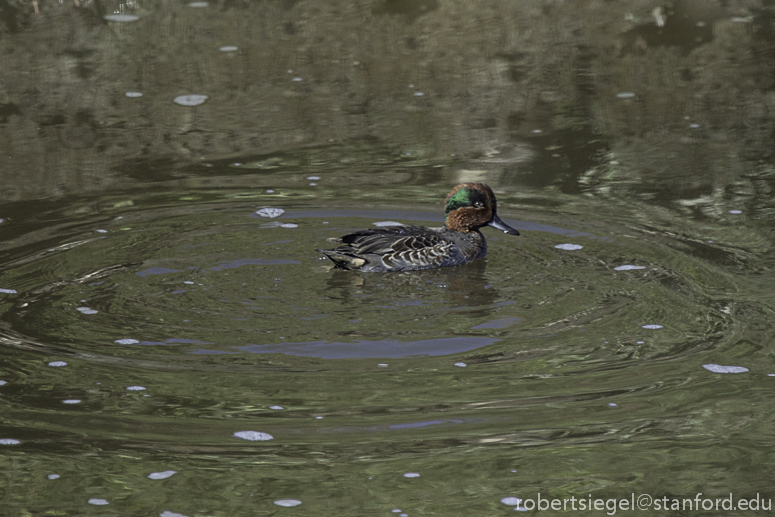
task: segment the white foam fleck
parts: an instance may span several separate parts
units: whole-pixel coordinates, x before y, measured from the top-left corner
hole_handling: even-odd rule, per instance
[[[208,99],[208,95],[194,94],[184,95],[178,96],[173,99],[173,102],[179,105],[188,107],[201,105]]]
[[[642,328],[650,330],[655,330],[664,328],[662,327],[664,326],[657,324],[648,324],[646,325],[642,325]]]
[[[13,289],[0,288],[0,293],[7,294],[17,294],[17,291]]]
[[[129,92],[125,92],[125,96],[131,98],[138,98],[143,96],[142,92],[132,91],[127,91]]]
[[[275,500],[274,503],[275,505],[283,507],[294,507],[302,504],[303,503],[299,500],[293,499],[282,499],[278,500]]]
[[[383,368],[388,367],[388,364],[386,363],[380,363],[376,366]]]
[[[739,373],[744,373],[749,371],[749,369],[744,367],[738,366],[733,366],[713,364],[703,364],[702,367],[714,373],[730,374]]]
[[[378,222],[374,222],[373,225],[379,227],[403,226],[404,226],[402,223],[394,221],[380,221]]]
[[[305,179],[312,181],[316,181],[321,179],[321,177],[317,176],[309,176]]]
[[[115,343],[123,345],[127,345],[136,344],[140,342],[138,340],[130,338],[122,338],[124,339],[115,340]]]
[[[184,281],[183,283],[185,284],[192,285],[196,282],[190,281]]]
[[[694,128],[695,129],[700,127],[699,124],[695,123],[693,123],[689,125],[690,128]]]
[[[168,478],[172,476],[178,472],[173,470],[169,470],[167,471],[155,472],[148,475],[147,477],[150,479],[156,480],[160,480]]]
[[[47,477],[49,480],[53,480],[58,479],[61,477],[59,474],[51,474],[47,475]]]
[[[65,404],[77,404],[81,403],[81,400],[79,399],[68,399],[61,401]]]
[[[108,14],[103,16],[103,20],[115,22],[122,23],[127,23],[137,21],[139,18],[139,16],[130,14],[125,14],[116,13],[112,14]]]
[[[523,498],[513,497],[505,497],[500,500],[501,504],[502,503],[509,506],[517,506],[521,504],[523,500],[521,499]]]
[[[414,92],[414,96],[424,96],[424,94],[425,93],[417,91],[419,92]]]
[[[108,231],[104,229],[97,229],[96,232],[101,233],[108,233]]]
[[[208,7],[209,3],[206,1],[193,1],[188,4],[189,7],[194,8],[201,8]]]
[[[635,97],[635,93],[631,92],[620,92],[616,94],[616,97],[622,99],[634,98]]]
[[[735,215],[743,214],[741,210],[733,209],[734,210],[729,210],[729,213]]]
[[[88,503],[94,505],[108,505],[109,503],[107,500],[98,498],[93,498],[88,500]]]
[[[266,207],[268,208],[263,208],[256,211],[255,214],[261,217],[268,218],[276,218],[283,214],[285,210],[278,208],[274,208]]]
[[[8,438],[3,438],[1,439],[0,440],[0,445],[17,445],[21,443],[19,440]]]
[[[454,363],[454,366],[459,367],[466,367],[467,365],[466,363],[462,362],[461,362]]]
[[[612,407],[618,407],[618,404],[612,402],[607,404],[609,405],[607,406]]]
[[[416,478],[420,477],[420,474],[418,473],[411,472],[403,474],[403,477],[408,478]]]
[[[300,77],[295,77],[291,80],[294,82],[300,82],[304,80]]]
[[[285,224],[281,224],[280,227],[285,228],[297,228],[298,226],[298,224],[290,223],[283,223]]]
[[[90,308],[88,307],[78,307],[76,310],[84,314],[89,315],[98,313],[98,311]]]
[[[646,342],[642,341],[636,341],[636,344],[643,344]]]
[[[637,270],[645,269],[645,266],[632,265],[626,264],[628,265],[623,265],[615,267],[614,270],[618,271],[622,271]]]
[[[130,386],[126,388],[126,390],[131,391],[144,391],[148,388],[142,386],[136,385],[132,386]]]
[[[169,511],[165,511],[160,514],[160,517],[188,517],[186,515],[174,512]]]
[[[53,367],[62,367],[67,366],[68,363],[64,361],[53,361],[48,363],[48,366]]]
[[[582,249],[583,247],[582,245],[567,243],[563,243],[565,244],[559,244],[555,246],[555,248],[569,251]]]
[[[275,437],[267,433],[254,431],[240,431],[233,434],[234,437],[246,440],[253,441],[266,441],[271,440]]]
[[[275,405],[271,406],[270,405],[270,409],[277,410],[281,410],[286,409],[283,406]]]
[[[400,513],[403,512],[399,509],[394,509],[393,508],[392,513]]]
[[[6,383],[8,382],[4,380],[0,380],[0,386],[8,384]]]
[[[322,416],[317,416],[314,418],[319,420],[325,418]]]
[[[233,52],[238,50],[238,46],[228,45],[227,46],[223,46],[218,49],[222,52]]]

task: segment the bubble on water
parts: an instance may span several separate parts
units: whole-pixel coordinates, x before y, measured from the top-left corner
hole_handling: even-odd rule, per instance
[[[389,366],[388,365],[387,363],[379,363],[377,366],[381,368],[385,368]]]
[[[196,282],[190,281],[184,281],[183,283],[185,284],[192,285]]]
[[[290,223],[285,223],[280,225],[278,225],[282,228],[297,228],[298,226],[298,224]]]
[[[142,92],[132,91],[127,91],[129,92],[125,92],[125,96],[131,98],[138,98],[143,96],[143,94]]]
[[[612,402],[607,404],[609,405],[607,406],[612,407],[618,407],[618,404]]]
[[[316,181],[321,179],[321,177],[317,176],[309,176],[305,179],[312,181]]]
[[[155,472],[148,475],[147,477],[150,479],[155,480],[159,480],[166,479],[172,476],[178,472],[173,470],[169,470],[167,471]]]
[[[459,367],[466,367],[467,365],[466,363],[462,362],[461,362],[454,363],[454,366]]]
[[[208,95],[193,94],[184,95],[178,96],[173,99],[173,102],[179,105],[188,107],[197,106],[202,104],[208,99]]]
[[[500,500],[501,504],[502,503],[509,506],[516,506],[521,505],[521,504],[523,500],[522,498],[514,497],[505,497]]]
[[[115,340],[115,343],[123,345],[130,345],[139,343],[140,341],[130,338],[122,338],[124,339]]]
[[[294,507],[302,504],[303,503],[299,500],[293,499],[282,499],[278,500],[275,500],[274,503],[275,505],[283,507]]]
[[[75,309],[84,314],[89,315],[98,313],[98,311],[90,308],[88,307],[79,307]]]
[[[0,380],[0,386],[6,385],[7,383],[8,382],[4,380]]]
[[[109,503],[107,500],[98,498],[93,498],[88,500],[88,503],[94,505],[108,505]]]
[[[729,213],[732,214],[737,215],[742,214],[742,211],[737,209],[732,209],[734,210],[729,210]]]
[[[0,440],[0,445],[17,445],[21,443],[19,440],[8,438],[3,438],[1,439]]]
[[[635,97],[635,93],[631,92],[620,92],[616,94],[616,97],[622,99],[634,98]]]
[[[65,404],[77,404],[81,403],[81,400],[79,399],[68,399],[61,401]]]
[[[227,46],[223,46],[218,49],[222,52],[233,52],[238,50],[238,46],[228,45]]]
[[[127,23],[137,21],[139,18],[139,16],[130,14],[125,14],[116,13],[112,14],[107,14],[102,17],[107,21],[122,23]]]
[[[664,328],[662,327],[664,326],[657,324],[648,324],[646,325],[642,325],[642,328],[650,330],[655,330]]]
[[[418,473],[411,472],[403,474],[403,477],[408,478],[416,478],[420,477],[420,474]]]
[[[51,474],[47,475],[47,477],[49,480],[53,480],[58,479],[61,477],[59,474]]]
[[[206,1],[196,1],[188,3],[188,6],[192,8],[203,8],[208,7],[209,3]]]
[[[325,418],[322,416],[317,416],[314,418],[319,420]]]
[[[53,361],[48,363],[48,366],[53,367],[62,367],[67,366],[68,363],[64,361]]]
[[[415,92],[414,91],[414,96],[424,96],[424,93],[419,91]]]
[[[695,129],[700,127],[699,124],[695,123],[693,123],[689,125],[689,127]]]
[[[104,229],[97,229],[96,232],[101,233],[108,233],[108,231]]]
[[[276,218],[283,214],[285,210],[278,208],[274,208],[266,207],[268,208],[263,208],[256,211],[255,215],[266,218]]]
[[[17,291],[13,289],[0,288],[0,293],[7,294],[17,294]]]
[[[144,391],[148,388],[142,386],[136,385],[132,386],[130,386],[126,388],[126,390],[131,391]]]
[[[188,517],[186,515],[174,512],[169,511],[165,511],[160,514],[160,517]]]
[[[643,344],[646,342],[642,341],[636,341],[636,344]]]
[[[749,369],[744,367],[738,366],[733,366],[714,364],[703,364],[702,367],[714,373],[728,374],[743,373],[750,371]]]
[[[394,509],[393,508],[392,513],[400,513],[403,511],[400,509]]]
[[[555,245],[555,248],[569,251],[582,249],[584,247],[581,245],[568,243],[565,243],[561,244]]]
[[[295,77],[291,80],[295,82],[300,82],[304,80],[300,77]]]
[[[645,266],[632,265],[626,264],[628,265],[623,265],[615,267],[614,270],[618,271],[622,271],[637,270],[645,269]]]
[[[374,222],[373,225],[379,227],[404,226],[403,224],[398,222],[392,221],[381,221],[379,222]]]
[[[266,441],[271,440],[275,437],[267,433],[254,431],[240,431],[233,434],[234,437],[250,441]]]
[[[283,406],[275,405],[271,406],[270,405],[270,409],[275,410],[281,410],[286,409]]]
[[[767,376],[774,377],[775,377],[775,373],[769,373],[771,374],[767,374]]]

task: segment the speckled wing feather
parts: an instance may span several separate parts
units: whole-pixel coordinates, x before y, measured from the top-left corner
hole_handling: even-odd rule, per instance
[[[441,266],[448,259],[456,246],[437,233],[421,227],[405,226],[404,227],[373,229],[365,230],[345,236],[338,240],[343,244],[332,250],[320,250],[331,258],[338,267],[346,269],[358,269],[376,271],[422,269]]]

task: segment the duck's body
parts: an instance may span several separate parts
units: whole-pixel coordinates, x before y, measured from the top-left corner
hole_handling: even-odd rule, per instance
[[[519,235],[518,231],[503,223],[495,212],[496,201],[491,189],[486,185],[479,183],[465,183],[455,187],[446,198],[446,217],[445,227],[431,228],[416,226],[402,226],[363,230],[332,240],[342,245],[330,250],[318,250],[332,260],[336,268],[371,272],[418,270],[459,265],[487,256],[486,240],[478,228],[489,225],[513,235]]]

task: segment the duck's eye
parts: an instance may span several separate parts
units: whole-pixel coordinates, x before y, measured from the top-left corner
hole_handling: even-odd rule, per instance
[[[477,201],[472,205],[477,208],[481,208],[485,205],[480,201]]]

